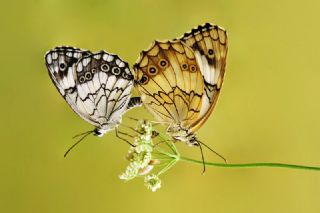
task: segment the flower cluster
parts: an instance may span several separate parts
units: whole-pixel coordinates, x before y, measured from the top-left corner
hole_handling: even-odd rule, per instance
[[[128,152],[127,158],[130,162],[126,169],[124,173],[120,175],[120,179],[127,181],[139,176],[145,176],[145,183],[148,189],[155,191],[161,187],[161,181],[156,174],[147,175],[159,161],[155,159],[152,159],[152,154],[154,147],[152,140],[153,132],[152,126],[150,122],[144,121],[140,121],[135,131],[139,133],[135,138],[134,143],[134,147],[131,147]]]

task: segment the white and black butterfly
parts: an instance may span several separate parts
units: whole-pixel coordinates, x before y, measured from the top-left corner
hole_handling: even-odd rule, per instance
[[[46,53],[45,57],[46,65],[53,83],[70,106],[78,115],[86,121],[95,126],[94,130],[90,132],[100,137],[112,129],[116,129],[121,122],[122,116],[126,111],[134,107],[141,105],[140,98],[136,97],[131,98],[131,94],[133,87],[133,76],[129,68],[128,63],[122,60],[119,56],[102,51],[95,53],[77,48],[64,46],[55,48]]]

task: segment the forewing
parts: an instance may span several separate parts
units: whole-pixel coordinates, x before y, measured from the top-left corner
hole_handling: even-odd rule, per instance
[[[163,42],[155,41],[148,50],[142,52],[139,59],[134,67],[136,74],[136,86],[141,95],[141,99],[145,107],[155,116],[158,121],[171,123],[180,124],[184,127],[188,127],[198,118],[200,111],[204,88],[203,79],[199,67],[196,62],[195,56],[192,50],[180,41]]]
[[[90,119],[89,115],[80,110],[78,105],[77,107],[76,100],[78,96],[77,86],[76,88],[77,81],[77,77],[75,71],[75,65],[82,57],[90,55],[91,53],[90,51],[82,50],[78,48],[62,46],[61,47],[57,47],[53,49],[46,53],[45,58],[46,65],[50,76],[52,81],[60,93],[67,102],[71,107],[79,116],[93,125],[98,125],[94,120]]]
[[[192,131],[196,131],[208,118],[212,112],[217,101],[224,78],[226,62],[228,47],[227,35],[226,31],[222,28],[218,26],[207,23],[207,24],[198,27],[186,33],[182,37],[178,39],[184,42],[187,46],[191,47],[194,52],[196,60],[199,66],[204,79],[204,85],[205,95],[203,101],[202,106],[198,120],[194,123],[192,127]]]

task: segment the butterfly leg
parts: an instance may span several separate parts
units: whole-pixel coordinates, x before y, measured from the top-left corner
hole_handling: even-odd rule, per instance
[[[200,141],[197,141],[199,145],[202,144],[203,145],[208,149],[214,153],[223,160],[225,160],[223,161],[227,164],[228,163],[226,159],[226,157],[225,159],[222,155],[215,151],[210,147],[204,143]]]
[[[134,136],[124,132],[122,132],[118,130],[118,133],[129,137],[132,138],[134,138]]]
[[[126,125],[122,123],[120,125],[125,127],[139,134],[143,134],[144,133],[139,131],[133,127]],[[152,130],[152,138],[154,138],[160,134],[155,130]],[[138,122],[138,121],[142,121],[131,117],[127,117]],[[153,126],[155,126],[154,124]]]
[[[136,146],[131,143],[126,139],[119,136],[119,132],[120,134],[123,133],[119,131],[117,127],[116,129],[115,127],[116,137],[124,141],[130,145],[130,146],[134,147]]]
[[[199,142],[198,144],[201,152],[201,154],[203,165],[203,170],[202,174],[204,174],[206,169],[206,165],[205,164],[203,151],[202,146]]]
[[[122,123],[120,125],[125,127],[139,134],[142,134],[138,131],[133,127],[126,125]]]

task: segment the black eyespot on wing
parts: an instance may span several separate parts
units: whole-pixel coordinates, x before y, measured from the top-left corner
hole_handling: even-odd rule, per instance
[[[143,85],[144,85],[148,82],[149,78],[145,75],[143,75],[140,80],[139,83]]]
[[[62,64],[61,62],[59,66],[61,70],[64,70],[66,68],[66,64],[62,62]]]
[[[129,80],[133,80],[133,75],[127,74],[126,72],[122,72],[122,77],[125,79]]]
[[[121,73],[121,69],[118,67],[113,67],[112,70],[112,74],[117,75],[119,75]]]
[[[156,68],[152,67],[149,69],[149,72],[153,74],[156,73]]]
[[[197,70],[196,66],[194,65],[190,65],[190,71],[192,72],[196,72]]]
[[[184,72],[184,70],[188,70],[188,66],[189,68],[188,64],[184,63],[181,65],[181,68]]]
[[[86,80],[91,80],[92,76],[92,73],[90,72],[86,72],[85,75]]]
[[[161,68],[166,68],[168,65],[168,61],[165,59],[161,59],[158,64]]]
[[[103,72],[108,72],[110,68],[108,64],[102,64],[100,67]]]
[[[79,80],[80,83],[84,83],[86,79],[85,78],[84,76],[80,76],[79,79]]]
[[[158,71],[157,67],[150,65],[152,66],[149,66],[148,70],[148,74],[152,76],[157,74],[158,72]]]

